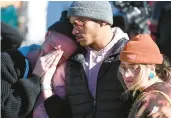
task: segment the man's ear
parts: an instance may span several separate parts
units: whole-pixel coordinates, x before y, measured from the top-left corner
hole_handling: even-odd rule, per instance
[[[100,23],[101,26],[105,26],[107,23],[102,21]]]

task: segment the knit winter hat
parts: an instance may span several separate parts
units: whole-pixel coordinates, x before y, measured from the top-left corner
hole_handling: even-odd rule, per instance
[[[126,62],[136,63],[141,64],[162,64],[163,61],[163,57],[160,53],[158,46],[156,44],[148,34],[141,34],[139,35],[138,35],[132,38],[125,46],[122,51],[120,55],[120,60]]]
[[[69,20],[67,16],[67,11],[63,11],[61,14],[61,16],[60,20],[51,25],[48,29],[48,31],[54,31],[65,35],[73,39],[74,39],[74,34],[73,36],[72,31],[73,27]]]
[[[104,21],[110,24],[111,26],[113,23],[113,15],[111,6],[109,2],[107,1],[74,1],[71,5],[68,11],[68,17],[73,16],[85,17],[88,18],[101,21]]]

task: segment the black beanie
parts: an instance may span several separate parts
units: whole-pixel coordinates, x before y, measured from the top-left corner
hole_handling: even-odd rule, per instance
[[[73,39],[74,38],[74,34],[73,36],[72,31],[73,27],[69,20],[67,16],[67,11],[63,11],[61,14],[60,20],[51,25],[48,29],[48,31],[54,31],[65,35]]]
[[[77,46],[77,51],[80,51],[81,52],[86,50],[77,42],[76,42],[75,37],[72,33],[73,26],[72,25],[70,22],[68,17],[67,16],[67,11],[63,11],[61,14],[60,20],[51,25],[48,29],[48,31],[54,31],[65,35],[69,37],[75,42]]]

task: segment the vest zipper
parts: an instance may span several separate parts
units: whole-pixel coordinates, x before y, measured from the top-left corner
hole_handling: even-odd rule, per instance
[[[104,63],[105,59],[104,59],[100,68],[99,71],[97,78],[96,87],[96,93],[95,98],[93,104],[93,118],[95,118],[96,108],[96,104],[97,94],[98,90],[97,92],[98,88],[97,90],[98,86],[99,76],[99,74]]]
[[[82,78],[85,78],[87,90],[88,90],[89,96],[91,96],[91,98],[93,101],[92,107],[90,111],[90,114],[92,111],[93,117],[94,118],[95,118],[96,106],[96,98],[95,100],[91,93],[89,89],[88,84],[87,77],[85,71],[81,71],[85,74],[81,76],[85,76]],[[81,69],[84,70],[83,66],[81,66]],[[81,65],[82,65],[82,64],[81,63]]]
[[[99,78],[99,74],[101,70],[103,65],[104,65],[104,63],[107,58],[110,58],[114,55],[109,55],[111,56],[106,57],[103,61],[98,73],[96,87],[96,93],[94,103],[94,110],[95,108],[93,117],[95,118],[96,107],[96,103],[98,90],[98,86]]]
[[[93,105],[93,113],[94,115],[93,116],[95,117],[96,105],[96,100],[94,100]]]

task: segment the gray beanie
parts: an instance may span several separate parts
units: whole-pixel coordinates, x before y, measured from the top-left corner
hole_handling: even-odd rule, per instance
[[[71,5],[68,11],[68,17],[72,16],[76,16],[90,18],[95,20],[104,21],[110,24],[111,26],[113,23],[113,15],[111,6],[109,2],[107,1],[74,1]]]

